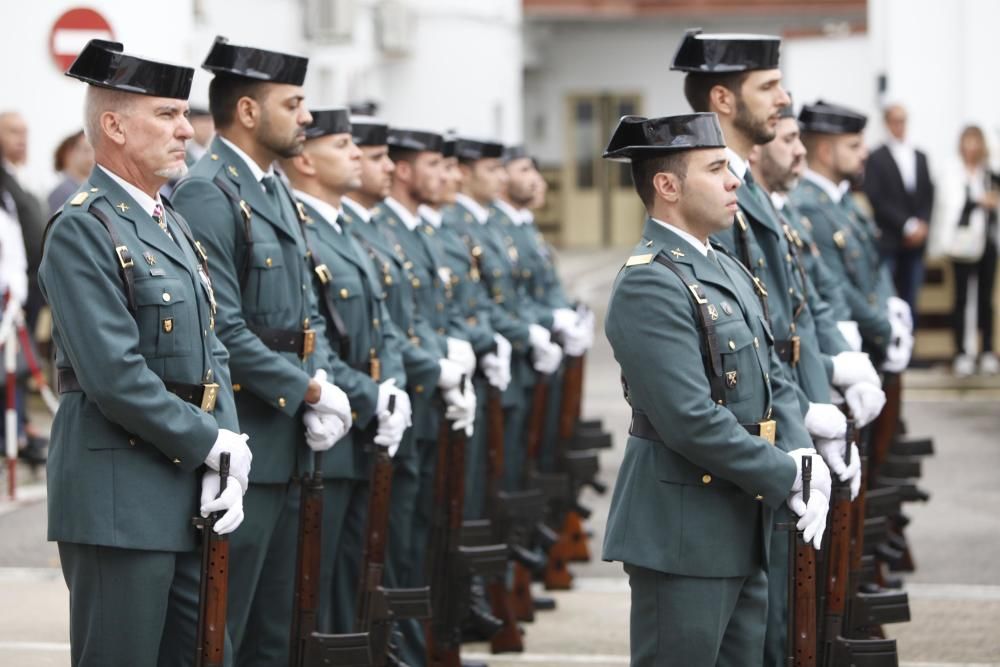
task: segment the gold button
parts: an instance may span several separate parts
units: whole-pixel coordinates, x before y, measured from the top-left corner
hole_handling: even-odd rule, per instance
[[[705,484],[709,484],[712,480],[712,479],[711,475],[707,474],[706,474],[702,476],[702,482]]]
[[[422,393],[424,389],[423,385],[416,385],[414,388],[415,393]]]
[[[380,322],[378,318],[374,318],[372,321],[373,326],[374,328],[378,328],[380,326]]]
[[[286,407],[287,402],[285,398],[283,397],[279,397],[277,402],[279,407],[282,408]]]
[[[411,282],[413,288],[420,288],[421,284],[420,280],[416,278],[413,278]]]
[[[349,291],[345,288],[341,288],[340,292],[340,296],[342,299],[346,299],[349,295]]]
[[[128,442],[129,445],[134,447],[135,446],[137,442],[135,437],[129,437]]]
[[[754,496],[757,501],[761,501],[765,498],[763,496],[758,494],[758,495]]]
[[[765,381],[769,381],[769,374],[767,373],[765,373]]]
[[[729,346],[731,350],[735,350],[736,348],[736,344],[733,340],[729,340]]]
[[[758,260],[758,264],[760,267],[764,267],[765,265],[765,261],[763,258],[759,258]]]
[[[165,291],[162,295],[162,300],[165,302],[170,302],[172,297],[171,297],[170,293],[166,292]]]
[[[181,462],[182,461],[178,458],[174,458],[176,459],[173,459],[173,463],[176,464],[180,464]]]
[[[753,341],[755,348],[759,348],[759,341],[757,337],[754,337],[754,341]]]
[[[436,304],[436,309],[439,313],[440,312],[444,310],[444,304],[439,302],[439,303]]]
[[[233,384],[233,393],[241,391],[241,385],[237,383],[238,384]]]
[[[356,411],[352,410],[351,414],[352,418],[352,421],[357,421],[358,419],[358,414]]]
[[[273,263],[273,261],[271,257],[267,257],[265,260],[265,264],[267,267],[271,267]]]
[[[310,320],[308,317],[303,319],[303,328],[305,329],[309,329]]]

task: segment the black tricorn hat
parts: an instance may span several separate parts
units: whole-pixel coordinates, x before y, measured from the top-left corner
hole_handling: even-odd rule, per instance
[[[194,70],[188,67],[177,66],[144,59],[123,53],[123,44],[99,39],[91,39],[66,72],[66,75],[96,86],[128,93],[186,100],[189,96]]]
[[[781,39],[777,36],[753,34],[703,34],[700,28],[687,30],[676,52],[671,66],[672,70],[696,73],[731,73],[755,70],[766,70],[778,68]]]
[[[825,134],[840,134],[859,133],[863,131],[867,122],[867,117],[855,111],[818,100],[817,102],[811,105],[804,105],[798,116],[801,131]]]
[[[329,135],[347,133],[352,133],[349,110],[345,108],[335,108],[333,109],[310,110],[313,119],[311,124],[305,130],[307,139],[314,139]]]
[[[509,145],[504,148],[503,160],[505,164],[521,159],[531,159],[532,157],[522,144]]]
[[[369,100],[358,101],[349,103],[348,106],[352,115],[361,116],[375,116],[378,112],[379,106],[377,102],[369,99]]]
[[[350,117],[352,135],[354,143],[359,146],[382,146],[387,145],[389,127],[386,122],[375,117],[362,115],[355,115]]]
[[[476,160],[488,158],[502,158],[504,153],[504,146],[499,143],[458,137],[456,140],[455,151],[455,156],[462,160]]]
[[[230,44],[226,37],[218,36],[201,67],[216,74],[231,75],[264,82],[280,83],[300,86],[304,82],[308,64],[308,58],[250,47]]]
[[[428,131],[393,127],[388,132],[387,143],[390,147],[395,149],[421,152],[426,151],[443,153],[444,145],[444,137],[440,134]]]
[[[625,116],[621,118],[603,155],[607,159],[622,162],[628,162],[686,150],[706,148],[726,148],[722,131],[715,113],[696,113],[649,119],[641,116]]]

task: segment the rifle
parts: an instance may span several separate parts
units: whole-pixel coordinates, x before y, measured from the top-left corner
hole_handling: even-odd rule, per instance
[[[363,554],[355,626],[355,631],[361,633],[367,632],[371,640],[372,666],[381,667],[389,663],[392,620],[399,618],[427,619],[431,613],[428,587],[405,589],[386,589],[382,585],[386,548],[393,467],[387,448],[376,445],[370,485],[365,544]],[[395,395],[389,397],[387,410],[391,413],[395,410]]]
[[[432,615],[426,626],[427,658],[429,667],[461,667],[460,648],[462,637],[461,625],[470,610],[470,589],[473,571],[487,577],[506,570],[506,545],[467,546],[463,537],[463,510],[465,487],[465,459],[466,439],[464,431],[452,430],[452,423],[443,418],[439,427],[438,442],[438,462],[435,474],[435,510],[432,523],[428,565],[428,578],[430,582]],[[488,528],[485,539],[489,539]]]
[[[849,565],[851,542],[851,503],[849,482],[841,482],[835,479],[832,494],[828,530],[828,547],[826,551],[826,569],[821,650],[824,660],[824,665],[831,666],[833,655],[832,644],[842,639],[844,618],[847,602]],[[848,419],[846,443],[845,464],[850,466],[852,445],[856,438],[856,427],[853,419]]]
[[[789,539],[788,596],[788,630],[787,634],[786,663],[788,667],[815,667],[817,642],[816,631],[816,605],[815,550],[804,540],[802,532],[796,529],[796,525],[794,521],[787,523]],[[803,500],[807,505],[809,501],[812,469],[812,457],[804,457],[802,461],[802,488]]]
[[[224,660],[224,652],[228,589],[229,535],[217,535],[212,528],[223,512],[213,512],[206,518],[197,515],[192,521],[193,525],[201,529],[202,547],[198,619],[196,641],[195,667],[222,667]],[[226,490],[230,467],[230,452],[221,452],[219,465],[220,485],[219,497]]]
[[[336,635],[316,632],[319,601],[319,591],[323,502],[322,457],[321,452],[313,452],[312,472],[304,472],[300,479],[301,492],[290,650],[289,667],[316,667],[333,664],[355,667],[367,667],[372,664],[367,633],[344,634]]]

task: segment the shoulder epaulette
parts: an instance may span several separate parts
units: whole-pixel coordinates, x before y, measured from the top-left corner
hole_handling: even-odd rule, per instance
[[[627,260],[624,266],[627,267],[650,264],[653,260],[655,255],[652,253],[646,253],[644,254],[632,255]]]

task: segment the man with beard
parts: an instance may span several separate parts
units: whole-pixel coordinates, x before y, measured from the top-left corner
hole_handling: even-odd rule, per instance
[[[863,137],[867,117],[842,107],[818,102],[803,107],[799,119],[807,154],[808,167],[801,182],[792,195],[792,201],[812,222],[815,240],[825,260],[842,285],[853,319],[857,321],[865,348],[883,362],[883,369],[900,373],[908,365],[913,343],[911,314],[906,302],[895,296],[891,278],[878,253],[877,234],[873,224],[857,209],[844,182],[857,177],[863,168],[866,152]]]
[[[200,577],[200,555],[191,518],[199,512],[226,511],[213,528],[219,534],[233,532],[243,520],[243,502],[252,456],[238,425],[225,348],[209,326],[217,307],[205,260],[186,223],[157,193],[166,180],[184,175],[184,144],[193,134],[185,115],[193,70],[128,56],[120,43],[91,40],[66,74],[87,83],[84,130],[95,151],[96,168],[50,224],[38,278],[52,310],[57,372],[62,399],[53,424],[48,473],[48,538],[58,542],[61,566],[70,594],[71,663],[81,667],[187,665],[194,654]],[[227,489],[218,499],[220,456],[227,451],[231,458]]]
[[[788,503],[801,518],[797,525],[816,548],[821,544],[830,492],[829,471],[811,448],[810,435],[803,429],[797,400],[776,359],[763,307],[746,272],[735,260],[711,248],[708,237],[733,225],[739,179],[727,169],[726,143],[715,113],[650,119],[626,115],[611,138],[604,158],[631,162],[633,181],[648,214],[642,237],[613,283],[605,331],[621,369],[622,386],[632,411],[628,442],[611,502],[602,558],[623,562],[631,588],[631,664],[640,667],[760,666],[762,660],[769,578],[782,576],[766,558],[775,511]],[[804,458],[814,462],[809,506],[802,502],[801,469]]]
[[[389,449],[390,456],[395,455],[407,424],[409,400],[401,389],[406,381],[399,345],[400,334],[388,316],[381,286],[376,279],[367,255],[338,222],[342,195],[360,184],[360,151],[354,143],[347,109],[312,110],[313,122],[307,129],[307,141],[301,155],[282,160],[283,170],[293,187],[314,268],[313,285],[324,316],[330,345],[352,370],[337,375],[353,406],[375,402],[374,421],[362,422],[360,414],[343,442],[323,460],[324,494],[319,627],[322,632],[332,631],[335,600],[334,572],[345,524],[355,531],[363,530],[371,466],[369,451],[372,439]],[[396,411],[391,415],[385,411],[390,395],[397,395]],[[348,582],[347,594],[356,594],[356,582]]]
[[[274,172],[273,161],[300,154],[311,117],[303,102],[302,84],[307,66],[306,58],[230,44],[218,37],[202,66],[215,74],[209,89],[210,108],[218,132],[209,149],[177,187],[174,199],[179,210],[186,214],[213,263],[219,307],[213,326],[231,354],[232,379],[241,426],[251,435],[257,460],[246,501],[251,521],[232,539],[228,619],[239,666],[283,664],[288,658],[290,617],[273,610],[285,608],[293,593],[296,546],[297,485],[291,484],[295,475],[309,471],[310,450],[328,450],[352,425],[352,410],[362,422],[369,422],[376,407],[374,393],[352,403],[341,389],[329,382],[350,369],[330,351],[312,288],[306,245],[290,193]]]
[[[829,270],[812,237],[811,223],[788,202],[787,195],[795,186],[804,169],[806,151],[801,141],[799,127],[790,105],[782,110],[774,141],[754,147],[749,160],[751,172],[759,185],[770,197],[780,222],[792,228],[792,240],[798,251],[802,266],[823,302],[829,304],[837,319],[837,327],[846,339],[850,335],[857,337],[855,351],[862,349],[856,321],[851,320],[841,285]],[[768,624],[765,665],[779,665],[785,653],[787,631],[792,621],[787,616],[787,579],[772,579],[769,589]],[[878,416],[885,404],[885,394],[878,384],[862,381],[839,388],[858,426],[864,427]],[[831,337],[832,330],[821,326],[816,329],[821,350],[828,354],[839,345],[839,337]],[[833,473],[843,476],[845,471],[837,457],[827,457]],[[859,468],[852,479],[852,493],[856,493],[861,480]],[[852,444],[852,458],[859,455]]]

